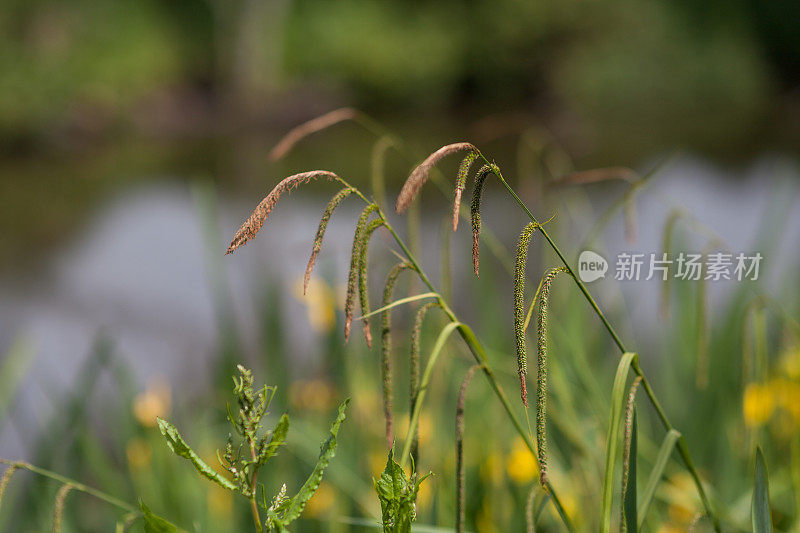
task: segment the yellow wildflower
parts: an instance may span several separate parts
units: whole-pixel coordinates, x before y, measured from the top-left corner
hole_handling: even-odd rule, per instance
[[[139,438],[134,438],[126,445],[126,454],[129,465],[133,470],[147,468],[151,463],[153,451],[151,446],[146,440]]]
[[[326,411],[335,405],[338,395],[333,384],[323,379],[314,379],[310,380],[305,380],[292,383],[289,389],[290,402],[295,406],[302,410]]]
[[[480,471],[481,477],[486,481],[494,485],[500,485],[503,479],[503,467],[501,455],[495,451],[490,451],[486,456],[486,458],[481,466]]]
[[[524,485],[529,483],[538,476],[539,471],[537,462],[535,457],[519,437],[515,441],[506,463],[506,467],[508,475],[512,480],[518,484]]]
[[[305,295],[303,293],[304,279],[299,279],[294,287],[294,294],[298,299],[306,304],[309,323],[314,330],[320,333],[325,333],[330,332],[335,325],[335,304],[336,298],[334,292],[329,285],[317,277],[311,279]]]
[[[800,380],[800,345],[798,345],[784,353],[781,359],[781,369],[786,376],[791,379]]]
[[[222,517],[228,517],[231,515],[233,507],[233,493],[213,483],[207,484],[206,500],[209,511],[213,516]]]
[[[159,379],[154,382],[147,385],[146,390],[136,396],[133,405],[133,411],[135,418],[144,426],[153,428],[156,424],[156,417],[166,418],[169,414],[171,409],[171,393],[169,383],[163,379]]]
[[[306,510],[307,515],[311,517],[318,517],[322,515],[327,511],[332,508],[335,502],[335,492],[328,483],[322,482],[314,495],[308,503]]]
[[[772,387],[756,383],[749,383],[745,389],[743,401],[743,413],[746,424],[751,427],[762,425],[768,421],[775,408],[775,395]]]

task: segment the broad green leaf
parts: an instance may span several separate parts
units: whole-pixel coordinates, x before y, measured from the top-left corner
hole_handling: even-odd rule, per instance
[[[165,437],[168,447],[177,455],[188,459],[194,466],[199,473],[208,479],[213,481],[224,488],[234,491],[238,491],[236,485],[206,464],[188,445],[174,426],[164,419],[158,418],[157,420],[161,433]]]
[[[636,505],[637,495],[637,454],[638,440],[637,415],[635,407],[633,413],[630,446],[630,451],[628,459],[628,475],[623,496],[623,514],[627,533],[635,533],[637,530],[637,509]]]
[[[677,430],[671,429],[666,435],[659,450],[655,464],[644,490],[642,498],[638,508],[638,527],[641,529],[656,490],[658,484],[663,476],[667,464],[671,454],[681,436]]]
[[[617,369],[612,391],[610,421],[606,444],[606,457],[602,495],[601,533],[609,533],[611,526],[611,514],[614,474],[617,458],[617,450],[619,442],[620,426],[625,399],[625,386],[629,371],[637,358],[636,353],[626,352],[622,357]]]
[[[289,427],[289,417],[285,413],[280,419],[273,430],[271,439],[259,457],[259,464],[263,465],[276,453],[278,449],[284,442],[288,433]]]
[[[308,502],[318,489],[325,470],[335,453],[337,442],[337,437],[339,429],[346,416],[345,412],[350,400],[348,398],[338,407],[338,414],[331,426],[330,431],[330,435],[321,448],[317,464],[309,477],[295,496],[287,500],[286,504],[282,506],[282,523],[284,527],[299,517]]]
[[[429,476],[419,478],[415,472],[408,478],[400,465],[393,460],[393,450],[390,450],[386,466],[379,479],[373,482],[381,504],[383,529],[385,533],[410,533],[411,525],[416,519],[416,508],[415,503],[420,484]]]
[[[752,525],[754,533],[771,533],[773,529],[772,525],[769,496],[769,486],[767,470],[763,455],[760,446],[756,451],[755,472],[754,489],[752,503]]]
[[[143,516],[145,533],[176,533],[180,530],[176,526],[165,519],[153,513],[145,504],[141,499],[139,505]]]

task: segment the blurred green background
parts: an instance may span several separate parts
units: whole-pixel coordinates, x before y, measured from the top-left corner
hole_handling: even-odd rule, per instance
[[[643,365],[676,425],[683,433],[728,528],[747,530],[752,486],[752,448],[761,443],[770,466],[776,527],[785,532],[800,528],[800,342],[797,321],[800,119],[800,4],[788,0],[527,2],[514,0],[406,1],[306,0],[0,0],[0,458],[24,459],[84,481],[134,503],[141,495],[154,510],[193,531],[247,530],[247,508],[198,478],[189,466],[170,454],[154,426],[154,415],[168,415],[210,462],[225,436],[224,408],[235,363],[243,361],[255,369],[257,381],[279,385],[272,418],[288,410],[293,420],[289,444],[264,479],[270,493],[284,481],[296,487],[309,473],[333,410],[344,397],[354,397],[334,464],[297,531],[349,531],[358,520],[374,524],[377,506],[370,482],[385,462],[377,350],[368,351],[359,337],[343,347],[341,293],[355,207],[342,208],[331,228],[309,297],[301,298],[297,287],[328,188],[285,199],[257,242],[223,260],[226,241],[256,202],[285,174],[327,167],[369,189],[376,136],[350,123],[310,136],[279,162],[266,154],[291,127],[343,105],[364,110],[407,141],[411,157],[390,150],[384,162],[388,202],[418,160],[445,143],[470,139],[495,159],[543,220],[555,215],[552,232],[573,259],[585,245],[608,255],[637,245],[643,251],[701,250],[729,239],[738,250],[764,252],[765,274],[759,283],[705,288],[689,282],[638,290],[608,280],[597,283],[599,300],[624,337],[642,351]],[[551,427],[554,479],[579,530],[595,529],[602,472],[602,455],[616,352],[584,302],[566,282],[554,288]],[[496,196],[487,198],[487,225],[500,237],[496,255],[485,252],[480,280],[472,279],[467,227],[451,238],[443,231],[448,205],[429,186],[423,204],[423,261],[488,347],[506,390],[515,397],[508,254],[524,221]],[[527,493],[537,477],[536,464],[510,429],[486,384],[475,377],[467,408],[467,526],[474,531],[521,531]],[[453,342],[433,385],[421,422],[422,470],[434,470],[419,500],[420,523],[450,528],[453,514],[453,418],[458,385],[471,362],[464,347]],[[0,513],[2,531],[36,531],[50,528],[56,486],[19,471],[9,485]],[[615,202],[630,192],[620,183],[558,188],[546,184],[576,169],[629,166],[644,175],[676,149],[682,150],[638,197],[639,215]],[[701,509],[685,472],[673,461],[647,523],[648,531],[686,531]],[[70,494],[64,531],[106,531],[120,515],[87,496]],[[407,425],[406,372],[410,310],[396,312],[398,426]],[[641,485],[653,461],[663,432],[641,402]],[[531,251],[529,286],[557,259],[538,243]],[[385,247],[375,255],[374,296],[393,258]],[[669,221],[679,205],[687,208],[667,246]],[[621,241],[630,218],[638,225],[639,242]],[[540,521],[546,531],[560,531],[557,518],[548,509]],[[433,319],[424,333],[427,350],[443,322]],[[449,179],[456,170],[452,162],[442,168]],[[409,283],[397,295],[420,289]]]

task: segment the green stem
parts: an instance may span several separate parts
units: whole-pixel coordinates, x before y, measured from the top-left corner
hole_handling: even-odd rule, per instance
[[[571,266],[555,243],[544,228],[539,225],[539,229],[562,263],[567,269],[580,290],[595,312],[622,353],[626,354],[627,350],[616,332],[583,283],[575,273]],[[711,517],[716,531],[721,532],[719,519],[712,509],[692,460],[687,446],[683,438],[678,442],[678,451],[695,484],[707,514]],[[666,431],[674,429],[662,408],[651,387],[637,363],[633,367],[636,374],[642,378],[642,384],[646,393],[657,413]],[[533,223],[539,224],[539,222],[516,193],[498,171],[498,178],[503,185]],[[481,153],[481,158],[490,163]]]
[[[57,481],[65,485],[69,485],[75,490],[86,493],[121,509],[134,513],[138,513],[138,509],[134,506],[126,502],[99,490],[86,485],[75,480],[51,471],[44,469],[23,461],[13,461],[4,459],[0,459],[0,463],[19,468],[25,469],[34,473]]]

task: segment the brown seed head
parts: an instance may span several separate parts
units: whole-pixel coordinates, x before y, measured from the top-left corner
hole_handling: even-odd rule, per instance
[[[320,177],[324,177],[330,180],[341,180],[335,173],[327,171],[318,170],[300,173],[290,176],[281,181],[272,190],[258,205],[250,216],[242,225],[236,233],[227,250],[226,255],[231,253],[255,237],[262,227],[265,220],[277,203],[281,195],[290,191],[294,188]]]
[[[351,108],[341,108],[322,115],[297,126],[288,132],[269,153],[268,157],[272,161],[276,161],[284,157],[294,146],[298,142],[307,136],[322,130],[343,121],[355,119],[358,115],[358,111]]]
[[[440,160],[447,156],[460,151],[469,150],[478,150],[471,143],[465,142],[459,142],[442,147],[430,155],[419,165],[414,169],[401,190],[396,203],[396,212],[399,214],[404,212],[409,207],[421,188],[428,179],[430,171]]]

